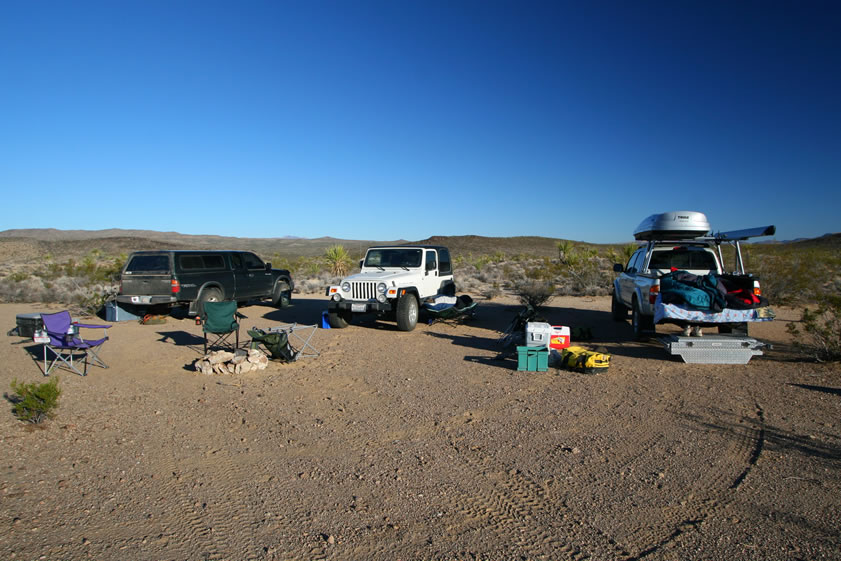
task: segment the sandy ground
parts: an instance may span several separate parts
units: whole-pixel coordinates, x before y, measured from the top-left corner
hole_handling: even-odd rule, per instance
[[[0,419],[0,559],[197,560],[646,559],[841,559],[841,368],[800,361],[787,344],[785,323],[800,317],[794,310],[777,309],[778,321],[753,327],[751,334],[776,346],[747,365],[690,365],[671,358],[657,342],[630,342],[630,325],[611,322],[608,298],[555,298],[544,313],[551,323],[590,327],[596,339],[588,345],[607,347],[613,362],[607,373],[588,375],[553,369],[546,373],[517,372],[515,360],[495,361],[498,333],[519,309],[512,300],[481,302],[476,320],[464,325],[423,325],[407,334],[384,322],[366,321],[343,330],[319,330],[312,341],[322,355],[240,376],[206,376],[191,370],[201,351],[201,330],[192,320],[170,318],[162,325],[114,324],[102,355],[110,369],[91,367],[88,377],[62,372],[60,414],[41,429],[15,420],[9,400]],[[40,347],[16,337],[4,335],[0,386],[9,393],[11,380],[41,381]],[[322,297],[299,297],[292,308],[280,311],[261,304],[243,308],[245,327],[317,322],[325,303]],[[16,314],[52,310],[38,305],[0,305],[0,326],[14,327]]]

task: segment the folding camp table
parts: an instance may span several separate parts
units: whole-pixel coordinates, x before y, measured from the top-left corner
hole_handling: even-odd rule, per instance
[[[268,329],[267,332],[282,332],[286,333],[291,346],[297,350],[296,358],[307,357],[318,357],[320,353],[309,343],[318,327],[317,325],[300,325],[297,323],[291,323],[273,327]]]

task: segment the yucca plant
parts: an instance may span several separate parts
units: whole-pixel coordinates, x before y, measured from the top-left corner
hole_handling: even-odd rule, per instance
[[[333,245],[325,250],[325,257],[330,267],[331,273],[336,276],[341,277],[345,276],[350,269],[352,260],[347,250],[341,245]]]

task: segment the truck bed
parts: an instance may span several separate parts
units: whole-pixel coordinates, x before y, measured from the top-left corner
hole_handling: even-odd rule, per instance
[[[674,322],[699,325],[704,324],[721,324],[768,321],[774,320],[775,314],[769,306],[749,309],[742,309],[726,308],[720,312],[715,313],[706,311],[694,310],[683,307],[676,304],[664,304],[658,295],[654,310],[654,323],[661,323]]]

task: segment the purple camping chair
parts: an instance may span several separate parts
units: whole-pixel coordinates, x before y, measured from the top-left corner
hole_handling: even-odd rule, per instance
[[[108,339],[108,335],[96,340],[82,338],[79,328],[106,329],[111,325],[95,325],[73,322],[68,310],[56,313],[50,314],[41,314],[44,326],[49,338],[49,342],[44,344],[44,374],[48,375],[57,366],[64,365],[80,375],[86,376],[89,354],[92,362],[104,368],[109,368],[98,355],[100,348]],[[84,368],[81,372],[73,362],[76,354],[84,355]],[[48,366],[48,350],[56,356]]]

